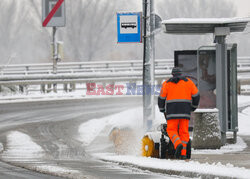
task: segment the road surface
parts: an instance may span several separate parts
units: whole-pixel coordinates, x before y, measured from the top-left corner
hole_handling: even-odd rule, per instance
[[[91,156],[85,149],[80,141],[76,139],[78,134],[78,128],[80,124],[94,118],[99,118],[131,108],[142,104],[141,99],[133,97],[131,98],[107,98],[99,99],[77,100],[65,100],[45,102],[34,102],[0,105],[0,141],[6,148],[6,137],[10,131],[19,131],[31,137],[33,141],[42,147],[46,154],[42,159],[38,161],[31,158],[24,161],[21,157],[9,157],[4,151],[1,155],[1,160],[10,162],[12,164],[26,168],[33,168],[38,164],[58,166],[72,170],[80,171],[77,177],[98,178],[170,178],[166,175],[162,175],[134,169],[127,167],[122,167],[116,164],[99,161]],[[47,177],[37,173],[19,168],[10,166],[4,163],[0,163],[0,174],[6,174],[7,178],[11,178],[13,174],[17,178],[32,178]],[[59,176],[68,177],[67,174]]]

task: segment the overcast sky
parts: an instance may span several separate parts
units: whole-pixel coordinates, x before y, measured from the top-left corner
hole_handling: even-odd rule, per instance
[[[229,0],[227,1],[232,1],[235,5],[236,7],[237,5],[237,14],[238,12],[237,16],[240,17],[250,17],[250,0]],[[139,1],[138,0],[139,9],[141,9],[142,4],[142,0],[141,2]],[[155,0],[155,4],[158,1],[160,0]]]
[[[231,0],[229,1],[233,1],[237,7],[238,11],[237,17],[238,16],[243,17],[250,16],[250,0]]]

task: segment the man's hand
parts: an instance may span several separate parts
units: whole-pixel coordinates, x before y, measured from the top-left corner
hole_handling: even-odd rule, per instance
[[[165,109],[160,109],[160,112],[165,113]]]
[[[192,107],[191,111],[194,112],[196,109],[197,108]]]

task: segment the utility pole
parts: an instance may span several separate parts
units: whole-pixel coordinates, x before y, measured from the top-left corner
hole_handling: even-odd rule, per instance
[[[143,0],[143,32],[144,30],[143,37],[143,45],[144,43],[143,52],[143,126],[146,131],[150,130],[152,126],[152,121],[154,120],[155,116],[154,94],[155,89],[154,74],[155,69],[154,65],[155,53],[154,34],[155,24],[154,1],[155,0]]]
[[[53,50],[53,73],[56,74],[57,72],[57,63],[58,57],[57,46],[56,37],[56,33],[57,27],[53,27],[52,38],[52,42],[53,48],[52,46]]]
[[[58,53],[57,46],[56,37],[56,33],[57,27],[53,27],[52,37],[53,51],[53,74],[56,74],[57,73],[57,69]],[[57,83],[53,84],[53,92],[57,93],[57,84],[55,84]]]

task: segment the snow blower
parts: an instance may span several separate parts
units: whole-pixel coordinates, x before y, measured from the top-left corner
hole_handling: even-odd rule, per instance
[[[147,132],[144,136],[142,140],[142,156],[149,157],[164,159],[174,159],[175,157],[175,151],[174,146],[169,137],[166,130],[167,128],[167,123],[162,123],[157,129],[157,131],[149,132]],[[191,158],[191,139],[190,139],[187,145],[187,153],[186,158],[189,159]]]

